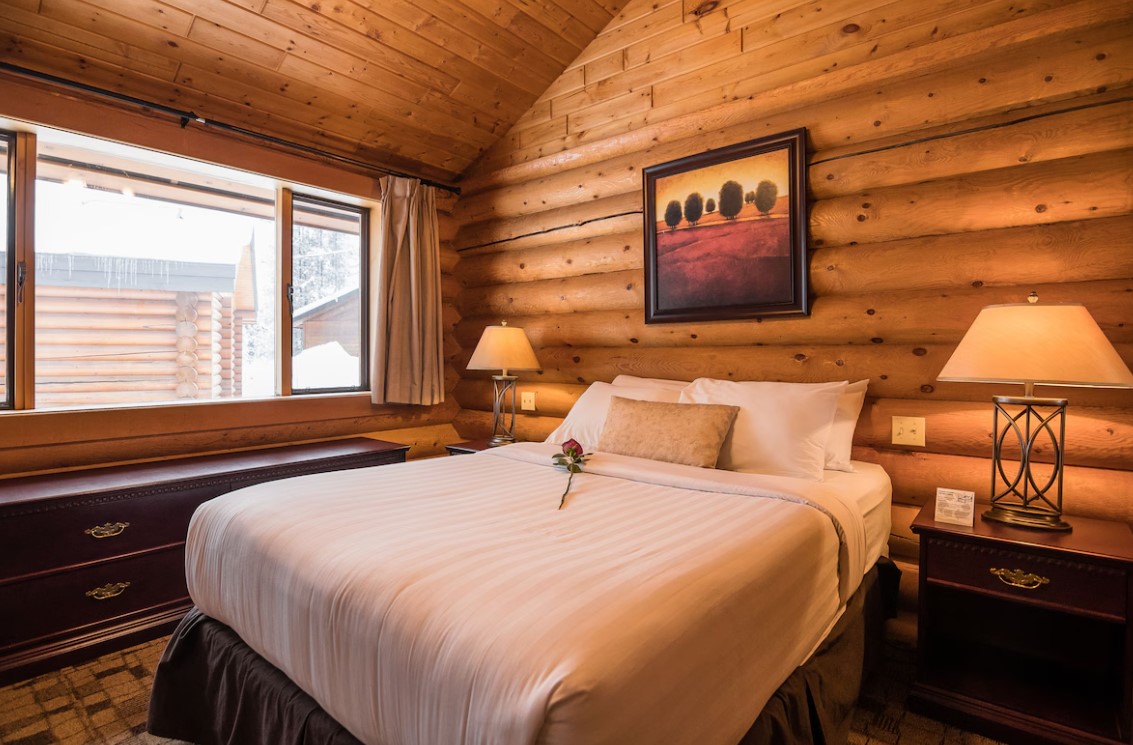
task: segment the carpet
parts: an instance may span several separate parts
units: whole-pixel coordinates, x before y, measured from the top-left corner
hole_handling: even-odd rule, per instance
[[[81,664],[0,689],[0,743],[7,745],[183,745],[177,741],[154,737],[145,732],[150,682],[166,641],[165,637]],[[892,642],[887,642],[883,664],[866,685],[855,713],[848,745],[997,745],[996,741],[954,728],[906,711],[905,698],[914,674],[914,653],[908,647]]]

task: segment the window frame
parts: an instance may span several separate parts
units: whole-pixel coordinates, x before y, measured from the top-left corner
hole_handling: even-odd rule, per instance
[[[286,254],[286,274],[281,273],[281,309],[285,307],[285,322],[277,325],[287,327],[281,336],[286,345],[276,350],[278,355],[286,358],[286,373],[284,381],[288,395],[303,396],[318,394],[351,393],[361,393],[370,391],[369,360],[369,302],[370,208],[364,205],[357,205],[337,200],[296,192],[290,189],[283,189],[286,193],[286,220],[276,220],[281,227],[286,222],[286,248],[280,240],[280,255]],[[359,332],[360,336],[359,373],[359,386],[300,389],[293,388],[292,350],[294,334],[294,254],[293,250],[294,220],[296,201],[306,204],[312,204],[355,213],[359,215]],[[287,284],[282,284],[285,275]],[[282,204],[281,200],[277,199],[277,204]]]
[[[232,405],[326,396],[357,398],[369,393],[369,328],[371,217],[376,198],[318,186],[311,187],[331,197],[303,193],[300,198],[306,204],[319,204],[359,214],[360,225],[360,266],[359,271],[360,333],[359,386],[291,390],[292,310],[288,290],[291,284],[292,187],[282,178],[238,165],[233,165],[174,150],[166,150],[152,144],[137,144],[57,125],[28,123],[25,131],[20,120],[7,120],[18,128],[0,127],[0,136],[9,142],[9,173],[6,181],[9,197],[9,258],[6,275],[10,287],[15,287],[16,266],[24,262],[25,274],[22,302],[16,303],[16,292],[9,292],[6,300],[9,309],[6,399],[0,396],[0,416],[42,413],[50,415],[99,410],[126,412],[173,406]],[[275,208],[277,265],[276,270],[276,384],[274,394],[250,397],[120,403],[86,403],[42,409],[35,408],[35,254],[34,249],[37,131],[40,126],[110,143],[167,154],[176,158],[214,164],[225,168],[275,180],[278,186]]]
[[[20,288],[17,282],[16,239],[16,223],[17,133],[9,130],[0,130],[0,140],[6,143],[7,170],[4,187],[6,194],[6,220],[7,230],[4,239],[6,262],[4,267],[5,297],[5,322],[4,339],[5,361],[5,378],[4,395],[0,399],[0,410],[10,410],[15,408],[16,340],[16,301]]]

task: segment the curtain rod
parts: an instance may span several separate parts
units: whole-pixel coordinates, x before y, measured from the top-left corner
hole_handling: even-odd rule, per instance
[[[45,81],[61,86],[166,114],[178,119],[182,128],[193,122],[319,157],[393,176],[417,179],[423,184],[460,195],[460,187],[431,180],[412,174],[373,165],[362,161],[223,122],[202,117],[191,111],[186,111],[56,76],[0,61],[0,69],[17,75]]]

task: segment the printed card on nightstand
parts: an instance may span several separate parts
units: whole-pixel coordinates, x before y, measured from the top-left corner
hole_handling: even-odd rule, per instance
[[[968,526],[972,526],[974,522],[974,509],[975,493],[971,491],[965,491],[943,488],[938,488],[936,494],[935,521],[940,522]]]

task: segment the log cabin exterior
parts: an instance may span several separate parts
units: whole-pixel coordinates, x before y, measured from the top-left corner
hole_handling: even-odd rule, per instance
[[[464,369],[484,326],[502,319],[527,330],[544,370],[523,375],[519,390],[536,392],[538,412],[520,418],[520,438],[543,439],[588,385],[623,373],[690,380],[699,376],[808,382],[871,379],[855,440],[855,458],[882,464],[894,479],[893,552],[913,556],[912,516],[942,486],[988,492],[992,386],[939,383],[935,378],[981,306],[1020,301],[1033,289],[1045,300],[1084,302],[1128,365],[1133,362],[1133,16],[1123,0],[1008,2],[1004,0],[718,0],[629,0],[625,2],[416,4],[385,17],[362,1],[328,7],[285,0],[192,3],[131,0],[128,20],[99,0],[0,2],[0,61],[214,116],[292,141],[458,185],[462,193],[441,199],[448,399],[435,407],[373,406],[361,396],[226,403],[204,418],[189,405],[154,413],[139,409],[0,413],[0,469],[7,475],[368,433],[413,444],[415,456],[443,453],[444,444],[488,435],[492,402],[489,377]],[[646,325],[644,320],[641,170],[646,166],[801,126],[808,130],[811,316],[799,319]],[[0,115],[108,136],[372,197],[376,186],[364,169],[235,140],[215,131],[166,121],[6,72],[0,76]],[[1133,395],[1128,390],[1070,390],[1065,505],[1067,513],[1133,521]],[[925,448],[890,445],[890,418],[895,415],[926,417]],[[492,14],[508,31],[478,54],[458,44],[457,25],[482,33]],[[404,60],[412,51],[441,54],[452,66],[424,75]],[[439,19],[428,47],[413,32],[426,17]],[[367,31],[402,48],[396,54],[363,44]],[[358,68],[362,60],[392,74],[375,83]],[[438,89],[449,107],[433,108]],[[96,21],[107,36],[83,30]]]

